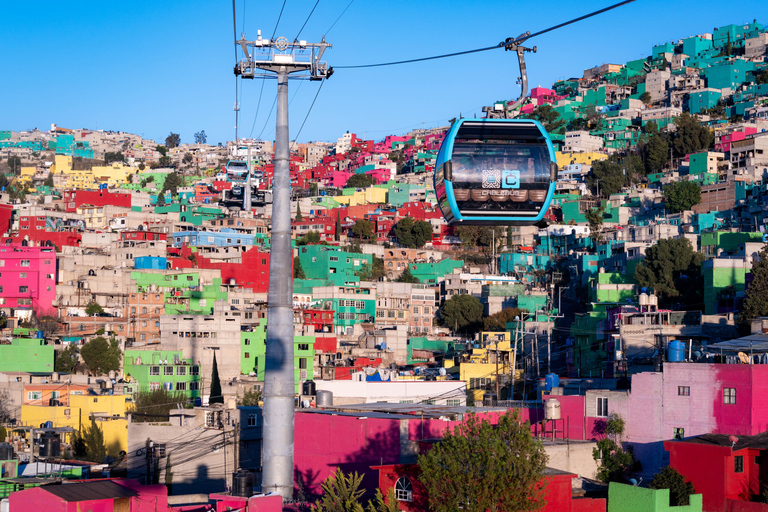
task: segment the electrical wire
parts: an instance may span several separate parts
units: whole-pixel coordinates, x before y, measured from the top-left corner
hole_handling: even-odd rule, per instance
[[[271,38],[273,40],[275,39],[275,35],[281,19],[287,0],[284,0],[281,9],[276,25]]]
[[[296,141],[301,133],[306,122],[309,116],[323,86],[326,80],[323,80],[320,85],[316,94],[302,123],[300,128],[297,133],[296,137],[292,140]]]
[[[296,42],[299,38],[301,33],[305,27],[310,18],[314,12],[320,0],[317,0],[310,13],[299,31],[297,35],[294,39]]]
[[[351,0],[347,6],[342,12],[339,16],[329,28],[330,29],[326,30],[325,35],[327,35],[333,27],[334,27],[344,14],[354,2],[356,0]]]
[[[260,105],[262,98],[264,88],[265,80],[262,80],[260,92],[259,97],[257,104],[257,109],[254,118],[251,130],[249,134],[249,139],[253,133],[253,132],[260,108]]]
[[[333,69],[355,69],[379,67],[389,66],[433,60],[475,53],[482,52],[505,47],[512,44],[519,44],[529,39],[549,32],[591,17],[635,1],[636,0],[625,0],[621,2],[577,18],[576,18],[528,35],[521,36],[513,40],[503,41],[495,45],[481,48],[427,57],[397,61],[373,64],[342,66],[334,66]]]
[[[259,134],[258,139],[260,140],[263,133],[266,128],[277,101],[277,95],[276,95],[269,113],[267,117],[267,121],[265,122],[264,126]]]

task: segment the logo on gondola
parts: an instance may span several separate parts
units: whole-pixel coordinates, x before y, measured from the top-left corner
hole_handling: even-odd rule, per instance
[[[508,189],[520,189],[520,170],[503,170],[501,173],[501,188]]]
[[[482,188],[487,189],[496,189],[500,188],[501,175],[499,170],[483,170],[483,175]]]

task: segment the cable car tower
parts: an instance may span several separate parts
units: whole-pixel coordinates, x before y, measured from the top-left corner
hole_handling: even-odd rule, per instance
[[[316,44],[299,41],[290,42],[284,36],[273,40],[263,39],[259,30],[257,41],[247,41],[243,36],[237,41],[246,57],[235,66],[234,73],[245,78],[273,78],[276,74],[278,85],[273,191],[273,204],[271,224],[271,243],[269,277],[264,396],[264,425],[262,489],[266,492],[276,491],[285,499],[292,499],[294,487],[294,407],[295,387],[294,364],[293,287],[290,202],[291,196],[289,157],[288,74],[303,73],[299,78],[319,81],[329,77],[333,73],[321,59],[325,50],[332,46],[323,40]]]

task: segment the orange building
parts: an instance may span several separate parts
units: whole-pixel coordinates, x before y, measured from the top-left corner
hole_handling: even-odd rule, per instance
[[[55,384],[29,384],[24,386],[23,401],[22,405],[53,406],[69,406],[69,397],[72,395],[85,395],[89,394],[89,386],[64,383],[59,383]]]

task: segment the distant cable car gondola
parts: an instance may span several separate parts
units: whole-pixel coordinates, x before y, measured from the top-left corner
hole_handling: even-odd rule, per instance
[[[553,145],[545,129],[538,121],[526,119],[512,119],[527,96],[527,79],[524,53],[535,49],[524,48],[521,44],[531,34],[527,32],[514,40],[507,39],[505,49],[516,51],[520,71],[521,95],[517,102],[501,108],[487,107],[483,109],[488,115],[485,119],[457,119],[446,134],[439,150],[435,167],[434,186],[438,204],[447,222],[452,225],[468,224],[475,225],[522,225],[541,224],[552,200],[557,180],[557,167]]]
[[[556,186],[557,170],[553,145],[542,125],[536,120],[503,119],[459,119],[448,131],[438,153],[435,170],[435,190],[439,206],[449,224],[505,225],[532,224],[542,221],[550,204]]]
[[[227,179],[230,181],[245,181],[248,179],[248,175],[249,167],[247,161],[235,160],[229,160],[226,166]]]

